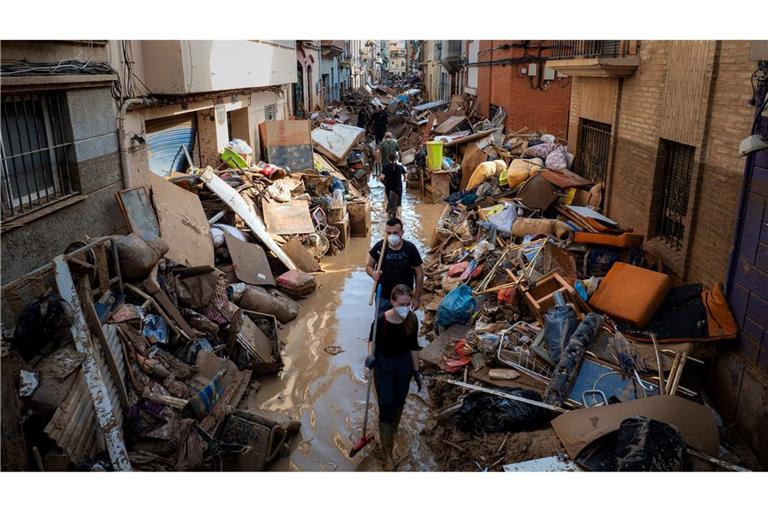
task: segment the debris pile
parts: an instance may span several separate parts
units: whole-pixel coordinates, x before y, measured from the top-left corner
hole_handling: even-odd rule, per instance
[[[425,266],[425,312],[421,333],[430,343],[419,355],[431,376],[430,393],[435,409],[426,432],[444,470],[521,470],[517,463],[542,458],[528,467],[615,470],[733,469],[738,461],[726,439],[720,437],[717,413],[708,405],[704,389],[706,367],[717,341],[736,337],[737,327],[719,285],[684,283],[664,271],[663,263],[643,249],[644,237],[600,212],[602,183],[595,184],[570,170],[573,160],[562,140],[524,130],[505,137],[501,113],[491,119],[468,127],[469,134],[450,132],[469,122],[467,118],[443,117],[434,132],[446,131],[432,141],[457,152],[455,141],[477,136],[470,145],[465,142],[462,157],[441,155],[443,168],[432,172],[432,189],[440,172],[456,172],[463,183],[440,194],[447,203],[435,229]],[[600,433],[584,419],[599,417]],[[544,448],[533,451],[520,447],[520,443]]]
[[[223,152],[219,169],[191,167],[187,173],[174,172],[166,179],[153,174],[146,177],[146,184],[116,193],[116,208],[122,214],[129,233],[74,244],[52,262],[3,287],[3,410],[21,426],[16,469],[61,470],[261,470],[287,450],[286,443],[301,425],[289,417],[247,407],[248,396],[259,389],[258,378],[282,371],[280,328],[297,317],[301,299],[314,292],[321,257],[343,250],[352,235],[366,236],[370,225],[367,199],[322,153],[314,153],[308,121],[281,121],[262,124],[262,142],[270,161],[251,164],[251,149],[243,141],[233,140]]]

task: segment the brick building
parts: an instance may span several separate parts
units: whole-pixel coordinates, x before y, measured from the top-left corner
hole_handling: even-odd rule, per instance
[[[476,55],[471,55],[467,63],[468,69],[477,68],[477,109],[484,115],[489,115],[489,108],[493,105],[504,108],[507,113],[506,132],[510,133],[526,127],[567,139],[569,111],[571,96],[571,79],[547,69],[544,64],[550,52],[546,41],[481,40]]]
[[[666,268],[686,281],[710,285],[716,282],[731,284],[727,279],[743,188],[745,161],[738,154],[740,141],[750,134],[754,116],[752,77],[758,66],[747,41],[553,41],[549,67],[573,77],[568,133],[569,150],[576,155],[576,170],[606,184],[605,205],[609,217],[646,235],[645,250],[662,258]],[[738,305],[729,291],[729,300],[742,331],[739,341],[723,345],[711,378],[712,391],[727,422],[735,422],[738,431],[766,461],[768,385],[768,338],[762,331],[768,324],[768,303],[759,298],[768,296],[768,287],[763,286],[743,305]],[[768,227],[761,233],[768,241]]]

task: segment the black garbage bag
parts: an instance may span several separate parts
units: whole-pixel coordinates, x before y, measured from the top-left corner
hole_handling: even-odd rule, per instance
[[[512,432],[538,429],[546,419],[546,411],[540,407],[509,399],[496,396],[481,392],[472,392],[465,397],[457,419],[457,426],[463,432],[479,435],[484,433],[501,432]],[[503,392],[532,400],[541,401],[540,395],[535,391],[519,388],[502,388]]]
[[[675,426],[655,420],[640,416],[636,416],[622,421],[617,438],[615,455],[617,471],[684,471],[687,465],[687,453],[686,446],[679,431]]]
[[[57,294],[49,293],[26,305],[17,321],[11,345],[12,349],[17,350],[25,361],[29,361],[35,356],[42,353],[44,347],[50,345],[49,353],[56,349],[61,342],[69,335],[69,330],[74,320],[74,314],[71,306]]]

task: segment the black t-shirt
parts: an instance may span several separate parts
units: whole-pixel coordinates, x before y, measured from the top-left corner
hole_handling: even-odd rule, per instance
[[[417,339],[418,323],[416,323],[416,328],[411,334],[406,334],[405,325],[407,320],[397,324],[388,321],[384,313],[380,313],[378,319],[376,340],[375,355],[393,358],[397,358],[410,351],[416,351],[420,350]],[[368,340],[372,341],[374,324],[372,322]]]
[[[406,174],[406,169],[402,165],[395,163],[388,163],[383,167],[382,171],[384,178],[383,183],[387,192],[392,191],[402,194],[403,187],[402,184],[402,176]]]
[[[387,247],[382,265],[382,274],[380,282],[382,286],[382,298],[389,299],[393,288],[399,284],[403,284],[413,288],[415,280],[415,268],[422,265],[423,261],[417,249],[414,244],[406,240],[404,240],[399,250],[394,250],[390,247]],[[370,249],[369,254],[377,264],[380,256],[383,241],[379,241]]]

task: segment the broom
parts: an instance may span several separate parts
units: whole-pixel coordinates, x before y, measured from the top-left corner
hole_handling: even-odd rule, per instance
[[[362,436],[355,444],[350,451],[349,458],[353,457],[375,438],[373,434],[367,435],[367,426],[369,411],[369,407],[373,377],[373,369],[370,369],[370,373],[367,386],[367,390],[365,411]],[[381,294],[381,285],[379,284],[376,289],[375,314],[372,341],[371,354],[375,354],[375,347],[376,342],[379,305]]]

